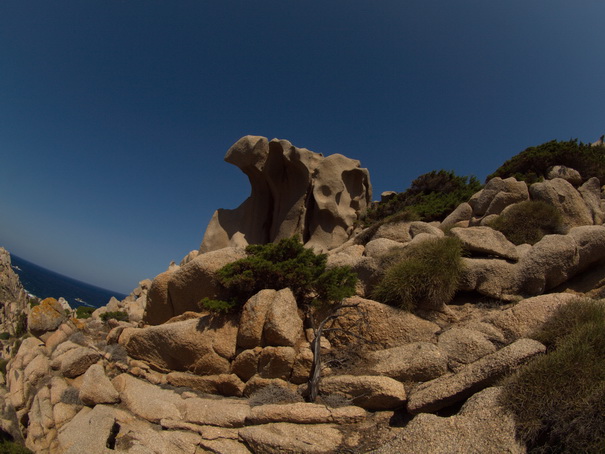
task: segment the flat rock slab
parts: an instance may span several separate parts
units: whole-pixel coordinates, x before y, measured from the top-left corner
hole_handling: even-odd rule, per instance
[[[571,293],[552,293],[525,299],[521,301],[514,306],[503,311],[487,317],[483,321],[491,324],[502,332],[507,342],[529,336],[539,328],[561,307],[577,299],[579,296]]]
[[[69,350],[54,359],[52,363],[53,368],[58,368],[63,376],[70,378],[74,378],[85,373],[90,366],[98,361],[100,354],[96,351],[87,347],[78,347]]]
[[[82,385],[81,384],[79,395],[81,400],[87,405],[93,405],[105,403],[114,403],[119,402],[119,394],[106,375],[102,365],[98,364],[92,364],[83,376]]]
[[[327,394],[336,394],[343,395],[351,399],[353,404],[368,410],[391,410],[402,406],[406,400],[406,392],[402,383],[389,377],[341,375],[337,376],[324,377],[320,383],[320,392]]]
[[[437,346],[432,343],[424,342],[416,342],[393,348],[372,352],[367,356],[370,363],[368,367],[368,373],[385,376],[401,381],[426,381],[434,379],[448,372],[448,357]]]
[[[184,420],[188,422],[200,425],[210,425],[224,427],[242,427],[250,414],[250,407],[245,401],[232,399],[219,399],[191,398],[184,400],[185,410]]]
[[[460,228],[458,227],[451,229],[451,234],[460,240],[464,248],[469,251],[481,254],[501,257],[515,261],[519,259],[518,253],[514,244],[509,241],[502,233],[486,226],[479,226],[477,227]]]
[[[112,384],[119,393],[121,400],[131,412],[151,422],[159,423],[161,419],[181,419],[184,410],[183,399],[175,392],[158,387],[147,382],[133,377],[127,374],[122,374],[112,379]]]
[[[531,339],[520,339],[510,345],[475,362],[464,366],[458,373],[443,376],[431,381],[421,384],[410,393],[407,406],[409,412],[413,414],[433,412],[464,400],[473,394],[491,385],[498,379],[535,356],[545,352],[546,348],[543,344]]]
[[[256,426],[250,426],[240,429],[239,435],[255,453],[274,454],[322,454],[335,453],[343,441],[343,436],[336,426],[323,424],[319,425],[302,425],[286,423],[274,423]]]
[[[395,438],[379,448],[371,454],[411,453],[456,454],[499,454],[503,453],[514,454],[526,454],[526,447],[516,440],[514,417],[498,404],[499,388],[489,388],[475,395],[465,404],[457,415],[445,418],[430,414],[419,414],[400,431]]]
[[[58,437],[62,452],[70,454],[88,453],[95,454],[105,454],[111,452],[107,447],[108,439],[110,438],[112,430],[120,412],[112,407],[103,405],[97,405],[92,410],[87,407],[83,407],[74,418],[59,431]]]
[[[250,425],[255,425],[280,422],[286,422],[298,424],[312,424],[331,423],[344,424],[360,422],[365,419],[366,413],[362,408],[355,406],[349,406],[337,408],[330,408],[324,405],[311,403],[304,403],[285,404],[272,404],[253,407],[251,411],[251,415],[246,419],[246,423]]]
[[[201,376],[183,372],[170,372],[167,376],[168,383],[174,386],[181,387],[188,387],[204,393],[241,397],[245,386],[236,374],[224,374]]]

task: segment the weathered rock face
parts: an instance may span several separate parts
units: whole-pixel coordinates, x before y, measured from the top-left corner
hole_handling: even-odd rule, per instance
[[[459,289],[465,291],[474,291],[490,297],[508,299],[516,295],[538,295],[554,288],[601,260],[605,255],[605,225],[588,225],[572,228],[567,235],[546,235],[533,246],[526,245],[522,253],[517,249],[520,260],[515,264],[499,258],[486,258],[464,257],[463,262],[465,266]]]
[[[126,349],[130,356],[147,361],[160,369],[182,371],[189,371],[202,375],[225,374],[230,372],[230,362],[235,355],[237,332],[237,327],[234,321],[227,316],[217,315],[202,315],[194,318],[140,329],[130,328],[125,329],[118,340]]]
[[[23,324],[22,314],[27,314],[28,305],[27,304],[27,296],[17,276],[12,269],[10,255],[5,249],[0,247],[0,304],[1,308],[0,321],[0,332],[7,332],[13,336],[21,323]]]
[[[376,451],[375,454],[383,454],[397,452],[428,452],[436,454],[470,453],[497,454],[503,453],[518,454],[525,454],[526,448],[515,438],[515,422],[511,413],[501,406],[498,400],[501,388],[492,387],[478,393],[468,400],[457,415],[447,418],[425,413],[418,415],[393,439]]]
[[[557,165],[548,169],[547,174],[547,179],[550,180],[557,178],[561,178],[567,181],[574,186],[578,186],[581,185],[583,180],[581,175],[577,170],[561,165]]]
[[[294,147],[289,141],[274,139],[270,141],[263,137],[245,136],[233,145],[226,154],[225,161],[237,166],[248,176],[251,186],[251,196],[234,210],[220,209],[216,211],[207,228],[200,250],[204,253],[230,246],[245,246],[249,244],[265,244],[298,234],[307,245],[319,250],[328,250],[343,244],[353,232],[353,225],[371,202],[371,187],[368,170],[360,167],[359,161],[337,154],[326,157],[303,148]]]
[[[570,227],[593,224],[593,217],[590,211],[579,192],[567,181],[561,178],[554,178],[554,179],[542,182],[532,184],[529,190],[533,200],[540,200],[555,206],[562,213],[565,223]]]
[[[219,298],[220,287],[215,278],[215,273],[225,265],[232,262],[245,257],[245,249],[231,247],[199,255],[184,265],[179,267],[175,266],[170,268],[156,277],[150,287],[143,319],[146,323],[155,325],[163,323],[169,319],[189,311],[197,311],[201,309],[199,303],[204,297]]]
[[[143,317],[147,303],[148,293],[152,284],[152,280],[146,279],[147,280],[140,281],[139,284],[124,300],[120,301],[113,297],[110,300],[106,305],[95,310],[92,315],[93,319],[100,320],[102,314],[109,312],[126,312],[129,321],[134,322],[140,322]]]
[[[512,204],[524,201],[529,199],[527,184],[512,177],[504,179],[497,177],[490,180],[483,189],[474,195],[468,202],[472,208],[474,215],[479,217],[488,215],[501,213],[504,208]]]
[[[63,322],[67,320],[67,315],[64,310],[62,304],[53,298],[47,298],[32,309],[28,317],[28,328],[33,335],[40,337],[57,329]]]

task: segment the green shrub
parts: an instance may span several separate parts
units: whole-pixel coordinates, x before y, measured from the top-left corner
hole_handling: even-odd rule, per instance
[[[9,440],[4,439],[0,441],[0,454],[33,454],[33,452],[24,446]]]
[[[416,308],[427,308],[438,309],[449,302],[453,297],[457,289],[462,270],[462,249],[460,241],[451,237],[427,240],[403,250],[401,260],[395,263],[386,270],[385,275],[373,291],[373,297],[379,301],[408,310],[412,310]]]
[[[5,376],[6,374],[6,369],[8,361],[9,360],[4,359],[0,359],[0,373]]]
[[[31,309],[32,308],[39,305],[40,304],[40,300],[37,298],[30,298],[32,297],[28,298],[28,302]]]
[[[1,332],[0,335],[0,340],[8,340],[10,338],[10,334],[7,332]]]
[[[349,267],[326,268],[327,256],[323,254],[315,254],[311,249],[305,248],[298,238],[294,237],[277,242],[261,245],[249,245],[246,249],[247,257],[228,264],[219,270],[217,279],[227,290],[229,301],[236,301],[236,304],[242,305],[253,295],[264,289],[277,289],[290,288],[299,304],[305,306],[311,303],[331,303],[354,294],[357,277]]]
[[[15,327],[15,337],[20,337],[24,336],[27,332],[28,327],[28,323],[27,321],[28,317],[26,313],[24,312],[20,312],[22,313],[19,313]]]
[[[535,337],[544,341],[549,345],[549,353],[536,359],[504,381],[503,405],[511,409],[515,417],[519,437],[526,442],[531,453],[605,453],[605,305],[602,301],[579,300],[561,308]]]
[[[96,308],[87,306],[78,306],[76,309],[76,317],[80,319],[86,319],[91,317],[93,312],[97,309]]]
[[[100,318],[105,322],[106,322],[111,319],[114,319],[118,321],[128,321],[129,319],[128,315],[126,312],[122,311],[115,311],[111,312],[107,312],[100,315]]]
[[[565,233],[565,229],[561,213],[554,206],[542,201],[525,201],[512,206],[490,223],[491,227],[501,232],[506,236],[508,240],[517,245],[527,243],[532,245],[538,242],[544,235],[551,234]]]
[[[461,203],[469,200],[472,195],[480,190],[482,186],[475,176],[463,177],[458,176],[452,171],[439,170],[430,172],[420,176],[413,181],[409,189],[402,193],[397,194],[384,202],[380,202],[369,209],[363,221],[365,226],[369,226],[376,222],[405,210],[413,212],[418,216],[420,220],[427,221],[442,220]]]
[[[529,184],[542,180],[546,177],[548,168],[555,165],[562,165],[578,170],[585,180],[596,176],[601,182],[605,182],[605,154],[602,147],[592,147],[588,144],[578,143],[577,139],[566,141],[558,141],[554,140],[541,145],[528,148],[507,161],[492,174],[487,177],[486,182],[495,177],[507,178],[512,177],[525,181]]]
[[[200,302],[201,308],[215,313],[226,313],[232,311],[237,305],[237,303],[233,301],[226,301],[222,300],[212,299],[205,297]]]

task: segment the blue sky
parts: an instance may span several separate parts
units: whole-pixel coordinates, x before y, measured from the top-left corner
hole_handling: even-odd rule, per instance
[[[384,190],[404,190],[417,175],[440,168],[483,179],[507,159],[527,147],[553,139],[593,141],[605,132],[605,2],[599,1],[513,0],[494,2],[461,0],[363,1],[262,1],[58,0],[2,0],[0,10],[0,245],[24,258],[61,273],[109,289],[128,293],[139,280],[157,275],[199,245],[214,209],[236,207],[249,195],[249,184],[240,170],[222,161],[229,146],[246,134],[282,138],[325,155],[340,153],[359,160],[370,172],[376,200]]]

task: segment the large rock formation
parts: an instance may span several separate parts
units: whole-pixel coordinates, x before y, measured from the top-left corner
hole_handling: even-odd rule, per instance
[[[236,210],[220,209],[216,211],[207,228],[200,250],[204,253],[230,246],[245,246],[249,244],[265,244],[298,234],[307,245],[319,250],[328,250],[343,244],[352,234],[354,222],[359,218],[371,201],[371,187],[368,170],[360,167],[359,161],[337,154],[326,157],[303,148],[297,148],[287,141],[275,139],[268,141],[265,137],[245,136],[235,143],[226,154],[225,161],[237,166],[248,176],[251,186],[251,195]]]
[[[0,306],[1,310],[0,319],[0,332],[6,332],[13,335],[18,331],[25,329],[25,319],[29,307],[27,304],[27,295],[22,286],[18,277],[12,269],[10,255],[5,249],[0,247]]]

